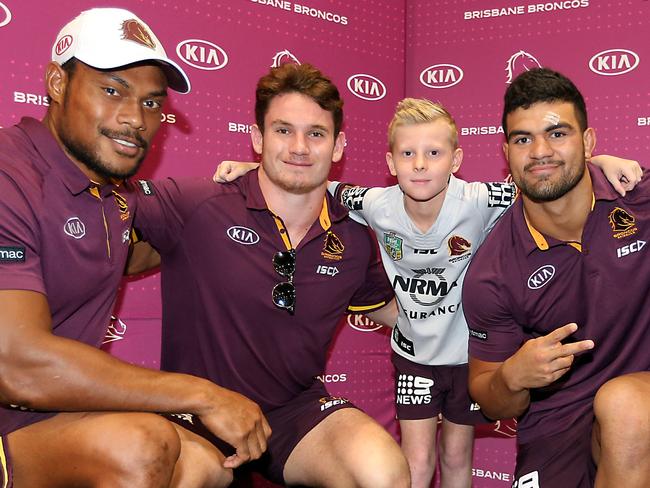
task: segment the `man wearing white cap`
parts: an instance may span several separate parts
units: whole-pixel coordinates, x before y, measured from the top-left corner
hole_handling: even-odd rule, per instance
[[[233,478],[230,469],[261,455],[271,431],[258,406],[244,397],[198,377],[154,371],[126,364],[97,349],[105,334],[128,253],[135,198],[126,179],[137,171],[159,126],[168,87],[184,94],[190,90],[189,80],[178,65],[168,58],[155,34],[131,12],[119,9],[94,9],[85,12],[64,27],[58,36],[44,77],[51,102],[43,122],[24,117],[18,125],[0,131],[0,373],[0,488],[92,486],[115,487],[181,487],[227,486]],[[215,435],[236,447],[236,453],[226,458],[204,439],[150,412],[193,412]]]

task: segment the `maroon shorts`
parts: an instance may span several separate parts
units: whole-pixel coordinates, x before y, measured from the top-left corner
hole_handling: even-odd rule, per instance
[[[7,449],[6,443],[0,435],[0,488],[11,488],[13,485],[11,466],[8,448]]]
[[[456,424],[473,425],[493,422],[482,414],[480,408],[470,397],[468,390],[468,365],[446,366],[436,366],[422,365],[411,361],[394,352],[392,352],[392,361],[395,368],[395,385],[397,418],[401,420],[412,420],[433,418],[441,413],[444,418]]]
[[[591,454],[591,445],[593,421],[593,417],[589,415],[577,422],[561,433],[539,439],[523,444],[519,443],[513,488],[532,488],[551,487],[590,488],[594,486],[596,467]]]
[[[259,473],[271,481],[278,484],[284,484],[283,472],[286,461],[295,447],[304,436],[323,420],[335,411],[345,408],[354,407],[346,398],[330,396],[321,382],[316,380],[312,386],[283,406],[264,413],[273,432],[269,440],[267,451],[259,460],[245,464],[235,471],[235,478],[245,478],[251,471]],[[196,416],[190,416],[186,414],[163,414],[166,418],[208,440],[226,455],[234,454],[234,449],[229,445],[209,432]]]

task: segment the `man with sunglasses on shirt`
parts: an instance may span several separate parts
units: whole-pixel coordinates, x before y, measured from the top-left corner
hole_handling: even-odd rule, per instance
[[[256,122],[252,130],[252,145],[263,161],[259,169],[228,185],[216,185],[209,179],[142,182],[135,226],[162,257],[163,332],[161,366],[163,370],[195,374],[248,397],[260,405],[273,431],[266,454],[252,467],[274,482],[302,486],[390,488],[410,486],[408,466],[395,441],[382,427],[343,398],[330,396],[317,377],[325,368],[326,352],[341,316],[347,312],[362,312],[383,323],[395,320],[396,314],[392,290],[380,263],[373,240],[367,229],[353,222],[344,208],[327,194],[327,179],[332,162],[340,161],[346,140],[341,130],[343,102],[334,84],[313,66],[287,64],[273,69],[258,82],[255,108]],[[195,416],[185,415],[175,421],[206,438],[227,455],[230,447],[209,433]]]

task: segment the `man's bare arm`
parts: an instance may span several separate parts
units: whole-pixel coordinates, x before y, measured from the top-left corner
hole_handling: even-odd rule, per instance
[[[374,311],[364,314],[373,321],[373,322],[387,326],[393,329],[397,321],[398,313],[397,303],[394,297],[390,302],[383,307]]]
[[[576,355],[593,348],[595,344],[590,339],[565,344],[561,343],[578,329],[574,322],[556,329],[547,335],[526,341],[518,351],[504,362],[488,362],[469,357],[469,388],[472,398],[480,404],[483,411],[489,418],[498,419],[515,417],[524,413],[530,402],[530,389],[543,387],[549,385],[568,372],[572,365]]]
[[[240,394],[222,388],[204,379],[188,375],[155,371],[131,365],[88,345],[52,334],[50,310],[45,296],[37,292],[18,290],[1,290],[0,296],[0,402],[38,410],[63,411],[125,411],[195,413],[211,431],[237,448],[237,454],[227,459],[228,467],[234,467],[250,459],[259,457],[265,449],[270,429],[258,406]]]
[[[259,167],[259,163],[253,162],[243,162],[226,160],[221,162],[218,166],[213,175],[213,182],[222,183],[231,182],[251,171]]]
[[[161,258],[157,251],[148,243],[144,241],[139,241],[131,245],[125,273],[127,275],[133,275],[140,274],[159,267],[161,262]]]
[[[591,156],[590,162],[601,169],[603,173],[616,191],[623,196],[629,191],[633,190],[636,184],[640,182],[643,172],[643,170],[637,161],[624,159],[608,155]]]

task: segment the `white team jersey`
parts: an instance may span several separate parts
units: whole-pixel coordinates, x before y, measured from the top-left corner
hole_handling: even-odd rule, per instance
[[[397,326],[393,332],[391,342],[394,351],[410,360],[420,364],[435,365],[455,365],[468,363],[468,329],[461,306],[462,284],[469,262],[496,221],[513,202],[515,194],[515,185],[504,183],[468,183],[452,175],[439,216],[431,228],[423,234],[412,222],[405,210],[402,192],[398,185],[386,188],[371,188],[353,187],[345,189],[341,196],[342,203],[350,209],[352,218],[372,227],[379,242],[383,263],[394,289],[399,305],[399,316]],[[330,190],[335,190],[339,183],[332,183]]]

